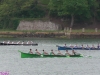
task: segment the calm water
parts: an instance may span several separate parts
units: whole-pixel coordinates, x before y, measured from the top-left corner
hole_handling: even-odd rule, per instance
[[[33,52],[37,49],[42,53],[42,51],[43,49],[49,53],[52,48],[56,54],[57,53],[57,49],[56,45],[60,45],[62,46],[66,43],[68,45],[72,44],[73,45],[77,44],[78,45],[85,44],[83,45],[89,44],[91,46],[93,43],[96,46],[99,42],[100,44],[100,39],[69,39],[71,40],[65,39],[37,39],[32,39],[26,38],[28,39],[19,38],[15,39],[10,38],[6,39],[1,38],[0,41],[2,42],[4,40],[9,41],[7,40],[14,41],[33,41],[39,44],[37,45],[39,46],[0,46],[0,72],[9,72],[9,75],[99,75],[100,73],[100,51],[76,51],[84,55],[90,55],[93,57],[91,58],[87,57],[81,58],[23,58],[25,59],[20,58],[20,53],[17,51],[20,50],[24,52],[28,52],[30,48],[34,51]],[[64,54],[66,52],[64,51],[60,51]],[[72,52],[70,51],[69,51],[70,53]]]

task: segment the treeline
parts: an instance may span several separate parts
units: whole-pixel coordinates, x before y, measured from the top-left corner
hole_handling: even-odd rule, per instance
[[[43,18],[47,16],[50,17],[54,18],[53,17],[64,19],[62,20],[70,19],[71,23],[70,21],[70,27],[73,27],[74,23],[77,22],[91,21],[92,20],[93,22],[98,21],[100,21],[100,1],[98,0],[0,0],[0,29],[16,29],[16,28],[18,25],[20,20],[23,19],[32,19]]]

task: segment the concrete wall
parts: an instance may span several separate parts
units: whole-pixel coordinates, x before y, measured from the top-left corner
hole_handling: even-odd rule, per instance
[[[56,24],[50,21],[42,21],[38,20],[30,21],[26,21],[22,20],[24,21],[20,21],[19,26],[18,25],[17,30],[58,30],[60,25],[58,24]]]

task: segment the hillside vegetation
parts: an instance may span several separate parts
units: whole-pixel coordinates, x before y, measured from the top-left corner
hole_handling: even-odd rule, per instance
[[[27,20],[42,19],[58,18],[63,20],[64,21],[69,21],[70,23],[70,27],[74,27],[72,26],[76,23],[90,22],[89,23],[95,24],[95,22],[100,21],[100,1],[98,0],[0,0],[0,29],[11,29],[15,30],[16,29],[18,25],[20,20],[25,20],[25,19]]]

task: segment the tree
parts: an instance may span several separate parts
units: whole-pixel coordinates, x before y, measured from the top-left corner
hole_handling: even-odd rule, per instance
[[[98,15],[97,14],[99,6],[99,2],[96,0],[88,0],[88,3],[89,7],[93,20],[94,26],[95,24],[95,20]]]
[[[53,10],[57,11],[58,16],[65,16],[70,15],[71,17],[71,22],[70,27],[73,27],[74,22],[75,18],[75,15],[79,15],[79,16],[83,14],[87,15],[87,17],[90,17],[90,14],[87,0],[50,0],[50,1],[49,5],[50,11],[55,11]]]
[[[34,0],[28,0],[28,1],[27,0],[1,0],[2,1],[2,3],[0,3],[0,22],[1,24],[0,25],[2,25],[2,28],[7,28],[7,27],[10,27],[10,28],[13,27],[13,24],[12,23],[13,23],[12,21],[16,21],[13,18],[19,16],[16,14],[21,13],[23,10],[31,9],[30,7],[34,4]],[[11,26],[11,27],[10,26]]]

